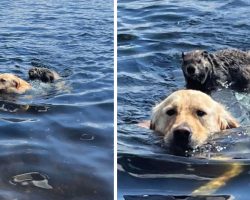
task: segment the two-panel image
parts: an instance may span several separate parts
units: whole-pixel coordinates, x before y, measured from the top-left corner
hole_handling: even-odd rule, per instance
[[[249,200],[250,179],[250,20],[250,2],[246,0],[189,0],[185,1],[171,0],[98,0],[26,1],[2,0],[0,8],[0,153],[0,184],[0,200],[172,200]]]

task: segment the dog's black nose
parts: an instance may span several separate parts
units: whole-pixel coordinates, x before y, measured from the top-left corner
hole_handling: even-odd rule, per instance
[[[173,133],[173,142],[176,144],[180,144],[178,145],[185,147],[183,146],[188,146],[190,142],[191,136],[191,132],[190,128],[186,127],[187,126],[181,126],[183,127],[176,128]]]
[[[173,136],[172,140],[170,144],[170,152],[174,154],[174,155],[185,156],[186,156],[187,151],[191,150],[192,149],[192,145],[191,140],[192,132],[188,125],[184,124],[182,124],[174,129],[172,133],[173,135]]]
[[[196,74],[195,73],[195,68],[193,66],[189,66],[187,69],[187,73],[190,75]]]

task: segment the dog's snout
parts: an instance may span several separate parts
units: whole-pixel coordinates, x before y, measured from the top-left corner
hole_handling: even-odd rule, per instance
[[[190,141],[191,135],[192,133],[189,127],[184,126],[182,127],[176,128],[173,132],[173,139],[175,143],[178,143],[188,145]]]
[[[194,66],[188,66],[187,68],[187,72],[190,76],[191,75],[195,74],[195,70],[196,71]]]

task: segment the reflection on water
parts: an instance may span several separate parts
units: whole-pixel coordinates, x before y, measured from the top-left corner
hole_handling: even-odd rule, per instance
[[[235,162],[240,169],[234,178],[220,182],[219,187],[215,190],[215,194],[223,194],[232,195],[241,200],[248,199],[248,191],[245,186],[249,181],[250,140],[249,119],[249,95],[244,93],[237,93],[228,89],[223,89],[212,94],[213,98],[225,105],[242,124],[242,128],[224,132],[217,137],[212,138],[208,144],[190,153],[192,157],[178,157],[170,154],[165,148],[161,138],[156,135],[150,130],[144,129],[135,125],[140,121],[149,119],[152,107],[172,92],[185,87],[185,81],[180,67],[181,63],[181,52],[196,49],[205,49],[209,51],[231,47],[245,50],[250,48],[250,37],[247,33],[249,29],[249,2],[245,0],[237,1],[233,0],[221,1],[174,1],[170,0],[156,1],[149,0],[143,1],[133,0],[129,1],[119,0],[118,5],[118,139],[118,181],[119,187],[118,198],[122,200],[124,195],[189,195],[202,186],[213,183],[212,181],[228,172],[233,171]]]
[[[1,173],[0,180],[1,187],[0,192],[0,199],[56,199],[60,200],[67,199],[86,199],[90,200],[107,199],[113,199],[113,11],[113,2],[109,0],[104,4],[100,0],[86,1],[1,1],[0,14],[0,73],[13,73],[28,81],[28,71],[32,66],[47,67],[59,73],[62,79],[53,84],[48,84],[37,81],[31,81],[32,90],[23,95],[7,95],[1,94],[0,101],[0,158],[1,164],[0,169]]]
[[[30,184],[31,185],[45,189],[53,189],[48,183],[48,178],[44,175],[41,174],[37,172],[30,172],[32,173],[27,173],[14,176],[11,181],[12,184],[19,184],[25,186]]]

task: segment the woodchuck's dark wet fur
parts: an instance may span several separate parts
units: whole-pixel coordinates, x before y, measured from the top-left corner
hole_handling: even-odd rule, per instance
[[[34,67],[30,69],[28,73],[29,74],[29,78],[30,80],[34,80],[36,79],[46,83],[48,82],[51,83],[58,79],[59,79],[59,75],[55,72],[49,69],[40,67]]]
[[[200,90],[206,92],[213,90],[219,87],[230,87],[237,90],[246,90],[250,88],[250,52],[245,52],[240,50],[234,49],[228,49],[224,50],[221,50],[211,53],[201,50],[197,50],[185,53],[182,53],[182,60],[183,58],[182,67],[183,73],[187,84],[187,88],[192,89]]]

